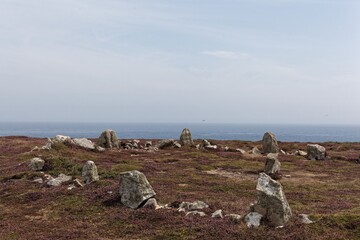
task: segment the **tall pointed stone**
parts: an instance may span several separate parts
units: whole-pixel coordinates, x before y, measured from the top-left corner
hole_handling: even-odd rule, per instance
[[[262,142],[263,152],[264,154],[273,153],[279,153],[279,148],[275,134],[274,134],[270,132],[266,132],[263,137]]]
[[[188,128],[184,128],[181,134],[180,139],[180,144],[183,146],[189,146],[193,145],[193,141],[191,133],[189,129]]]
[[[98,139],[98,141],[97,142],[100,147],[107,148],[111,148],[109,149],[115,148],[119,148],[118,138],[117,137],[116,132],[110,129],[108,129],[103,132],[102,133]]]
[[[265,173],[260,173],[256,189],[257,191],[257,202],[254,207],[254,211],[264,216],[265,223],[271,226],[275,227],[284,226],[289,220],[292,215],[290,207],[287,201],[281,185],[280,183],[272,179]]]

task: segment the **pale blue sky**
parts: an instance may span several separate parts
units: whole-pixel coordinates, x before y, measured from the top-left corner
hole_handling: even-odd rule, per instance
[[[199,122],[204,119],[209,122],[266,123],[360,124],[360,1],[352,0],[163,0],[0,0],[0,106],[1,110],[0,121],[154,122]]]

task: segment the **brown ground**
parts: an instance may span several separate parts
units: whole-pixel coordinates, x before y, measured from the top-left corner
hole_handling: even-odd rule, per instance
[[[138,170],[144,172],[157,194],[157,198],[160,204],[182,201],[202,200],[211,205],[207,215],[218,209],[222,209],[224,213],[246,214],[250,205],[256,198],[256,182],[257,176],[264,166],[264,157],[233,152],[197,150],[192,148],[162,150],[152,153],[133,150],[109,151],[101,154],[59,144],[50,151],[29,152],[33,147],[45,145],[46,140],[22,137],[0,137],[0,239],[197,239],[360,239],[360,165],[356,162],[360,152],[360,143],[324,143],[332,160],[310,161],[298,156],[286,155],[280,156],[283,176],[290,175],[280,180],[294,215],[289,224],[281,229],[275,229],[264,226],[254,229],[249,229],[243,224],[233,224],[227,219],[213,219],[209,217],[185,218],[183,213],[169,210],[128,209],[120,204],[118,194],[118,173],[129,170]],[[54,176],[63,173],[80,178],[82,165],[88,160],[92,160],[97,164],[101,180],[82,188],[67,190],[68,184],[58,187],[46,187],[31,180],[40,174],[27,169],[27,161],[33,157],[42,157],[46,162],[45,172]],[[261,147],[260,142],[230,141],[212,141],[219,145],[248,150],[255,146]],[[306,151],[306,143],[280,143],[281,148],[290,153],[300,149]],[[318,222],[310,225],[302,225],[295,216],[301,213],[310,214],[310,218]]]

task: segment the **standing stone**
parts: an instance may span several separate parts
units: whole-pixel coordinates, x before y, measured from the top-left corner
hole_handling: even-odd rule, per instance
[[[322,146],[317,144],[308,144],[307,147],[307,158],[310,160],[324,160],[326,156],[326,151],[325,147]]]
[[[279,160],[278,159],[278,155],[276,154],[271,153],[267,155],[266,160],[264,172],[269,175],[270,174],[276,174],[280,172],[280,167],[281,165]]]
[[[263,153],[267,154],[268,153],[278,153],[279,151],[279,147],[276,138],[274,134],[270,132],[266,132],[263,137],[262,141]]]
[[[39,158],[32,158],[30,161],[29,165],[28,165],[30,169],[32,169],[34,171],[38,171],[42,170],[43,166],[44,168],[45,161],[43,159]]]
[[[193,141],[191,133],[189,129],[185,128],[184,128],[181,134],[180,139],[180,144],[183,146],[192,146],[194,144]]]
[[[103,132],[102,133],[98,139],[98,141],[97,142],[100,147],[107,148],[111,148],[109,149],[115,148],[119,148],[118,138],[117,137],[116,132],[110,129],[108,129]]]
[[[136,170],[124,172],[120,174],[120,186],[119,193],[121,197],[121,202],[126,206],[135,209],[139,207],[149,199],[155,196],[156,194],[146,178],[144,174]]]
[[[283,192],[282,185],[278,182],[272,179],[264,173],[260,173],[256,189],[257,191],[257,202],[253,208],[255,212],[256,212],[264,216],[266,223],[270,226],[276,227],[283,226],[288,222],[292,214],[290,207]]]
[[[99,177],[96,165],[95,164],[93,161],[87,161],[85,165],[83,167],[82,171],[82,175],[84,179],[85,184],[88,184],[92,182],[100,180],[99,179]]]

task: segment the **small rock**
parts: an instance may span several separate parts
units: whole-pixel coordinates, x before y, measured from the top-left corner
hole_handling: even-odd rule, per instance
[[[51,178],[47,183],[47,185],[52,186],[59,186],[64,182],[70,181],[73,178],[70,176],[68,176],[64,174],[60,174],[57,178]]]
[[[261,223],[261,221],[262,217],[264,216],[256,212],[251,212],[245,216],[244,220],[248,228],[257,227],[259,227]]]
[[[37,146],[36,146],[29,152],[39,151],[41,149]]]
[[[257,155],[261,155],[262,154],[260,150],[256,147],[254,147],[251,151],[252,154]]]
[[[224,149],[224,151],[229,151],[231,149],[227,146],[225,146]]]
[[[298,149],[295,153],[295,155],[300,156],[306,157],[307,156],[307,152],[299,150]]]
[[[188,216],[194,216],[199,215],[197,216],[203,217],[207,215],[203,212],[199,211],[189,211],[191,212],[187,212],[185,216],[187,217]]]
[[[281,154],[286,155],[286,152],[285,151],[281,149],[280,152]]]
[[[41,184],[43,183],[43,179],[39,177],[35,178],[34,177],[33,182],[35,182]]]
[[[180,148],[183,146],[181,144],[175,141],[173,144],[174,148]]]
[[[245,154],[247,152],[245,150],[238,148],[237,147],[236,151],[242,153],[240,154]]]
[[[155,198],[151,198],[147,200],[143,207],[143,208],[147,208],[155,210],[159,209],[160,207],[157,202]]]
[[[71,142],[76,146],[89,150],[95,150],[95,144],[90,140],[86,138],[73,138]]]
[[[51,150],[52,146],[52,142],[50,141],[48,141],[45,145],[40,148],[43,150]]]
[[[308,144],[307,147],[307,158],[310,160],[324,160],[326,156],[326,151],[325,147],[322,146],[317,144]]]
[[[92,182],[100,180],[99,179],[99,177],[96,165],[95,164],[93,161],[87,161],[83,167],[82,171],[82,175],[86,184],[88,184]]]
[[[96,146],[95,150],[98,152],[105,152],[106,150],[106,149],[100,146]]]
[[[151,147],[152,145],[152,141],[146,141],[145,143],[145,147]]]
[[[74,179],[73,181],[75,185],[75,186],[80,187],[84,187],[84,186],[79,179]]]
[[[72,184],[68,186],[67,190],[71,190],[77,187],[73,184]]]
[[[229,218],[231,222],[236,223],[240,223],[241,221],[241,216],[237,214],[228,214],[224,216]]]
[[[217,210],[213,213],[212,213],[211,217],[214,218],[223,218],[222,210],[220,209],[218,210]]]
[[[50,141],[55,142],[60,142],[64,143],[69,142],[70,144],[71,140],[71,137],[62,135],[57,135]]]
[[[204,202],[200,201],[196,200],[198,201],[191,202],[193,203],[189,202],[182,202],[179,207],[179,208],[183,208],[190,211],[198,210],[202,210],[202,209],[210,207]]]
[[[45,161],[43,159],[39,158],[32,158],[30,161],[29,165],[28,165],[30,169],[34,171],[38,171],[42,170],[43,166],[44,168]]]
[[[311,220],[310,220],[308,215],[306,214],[300,214],[298,215],[300,219],[303,224],[310,224],[315,223]]]

